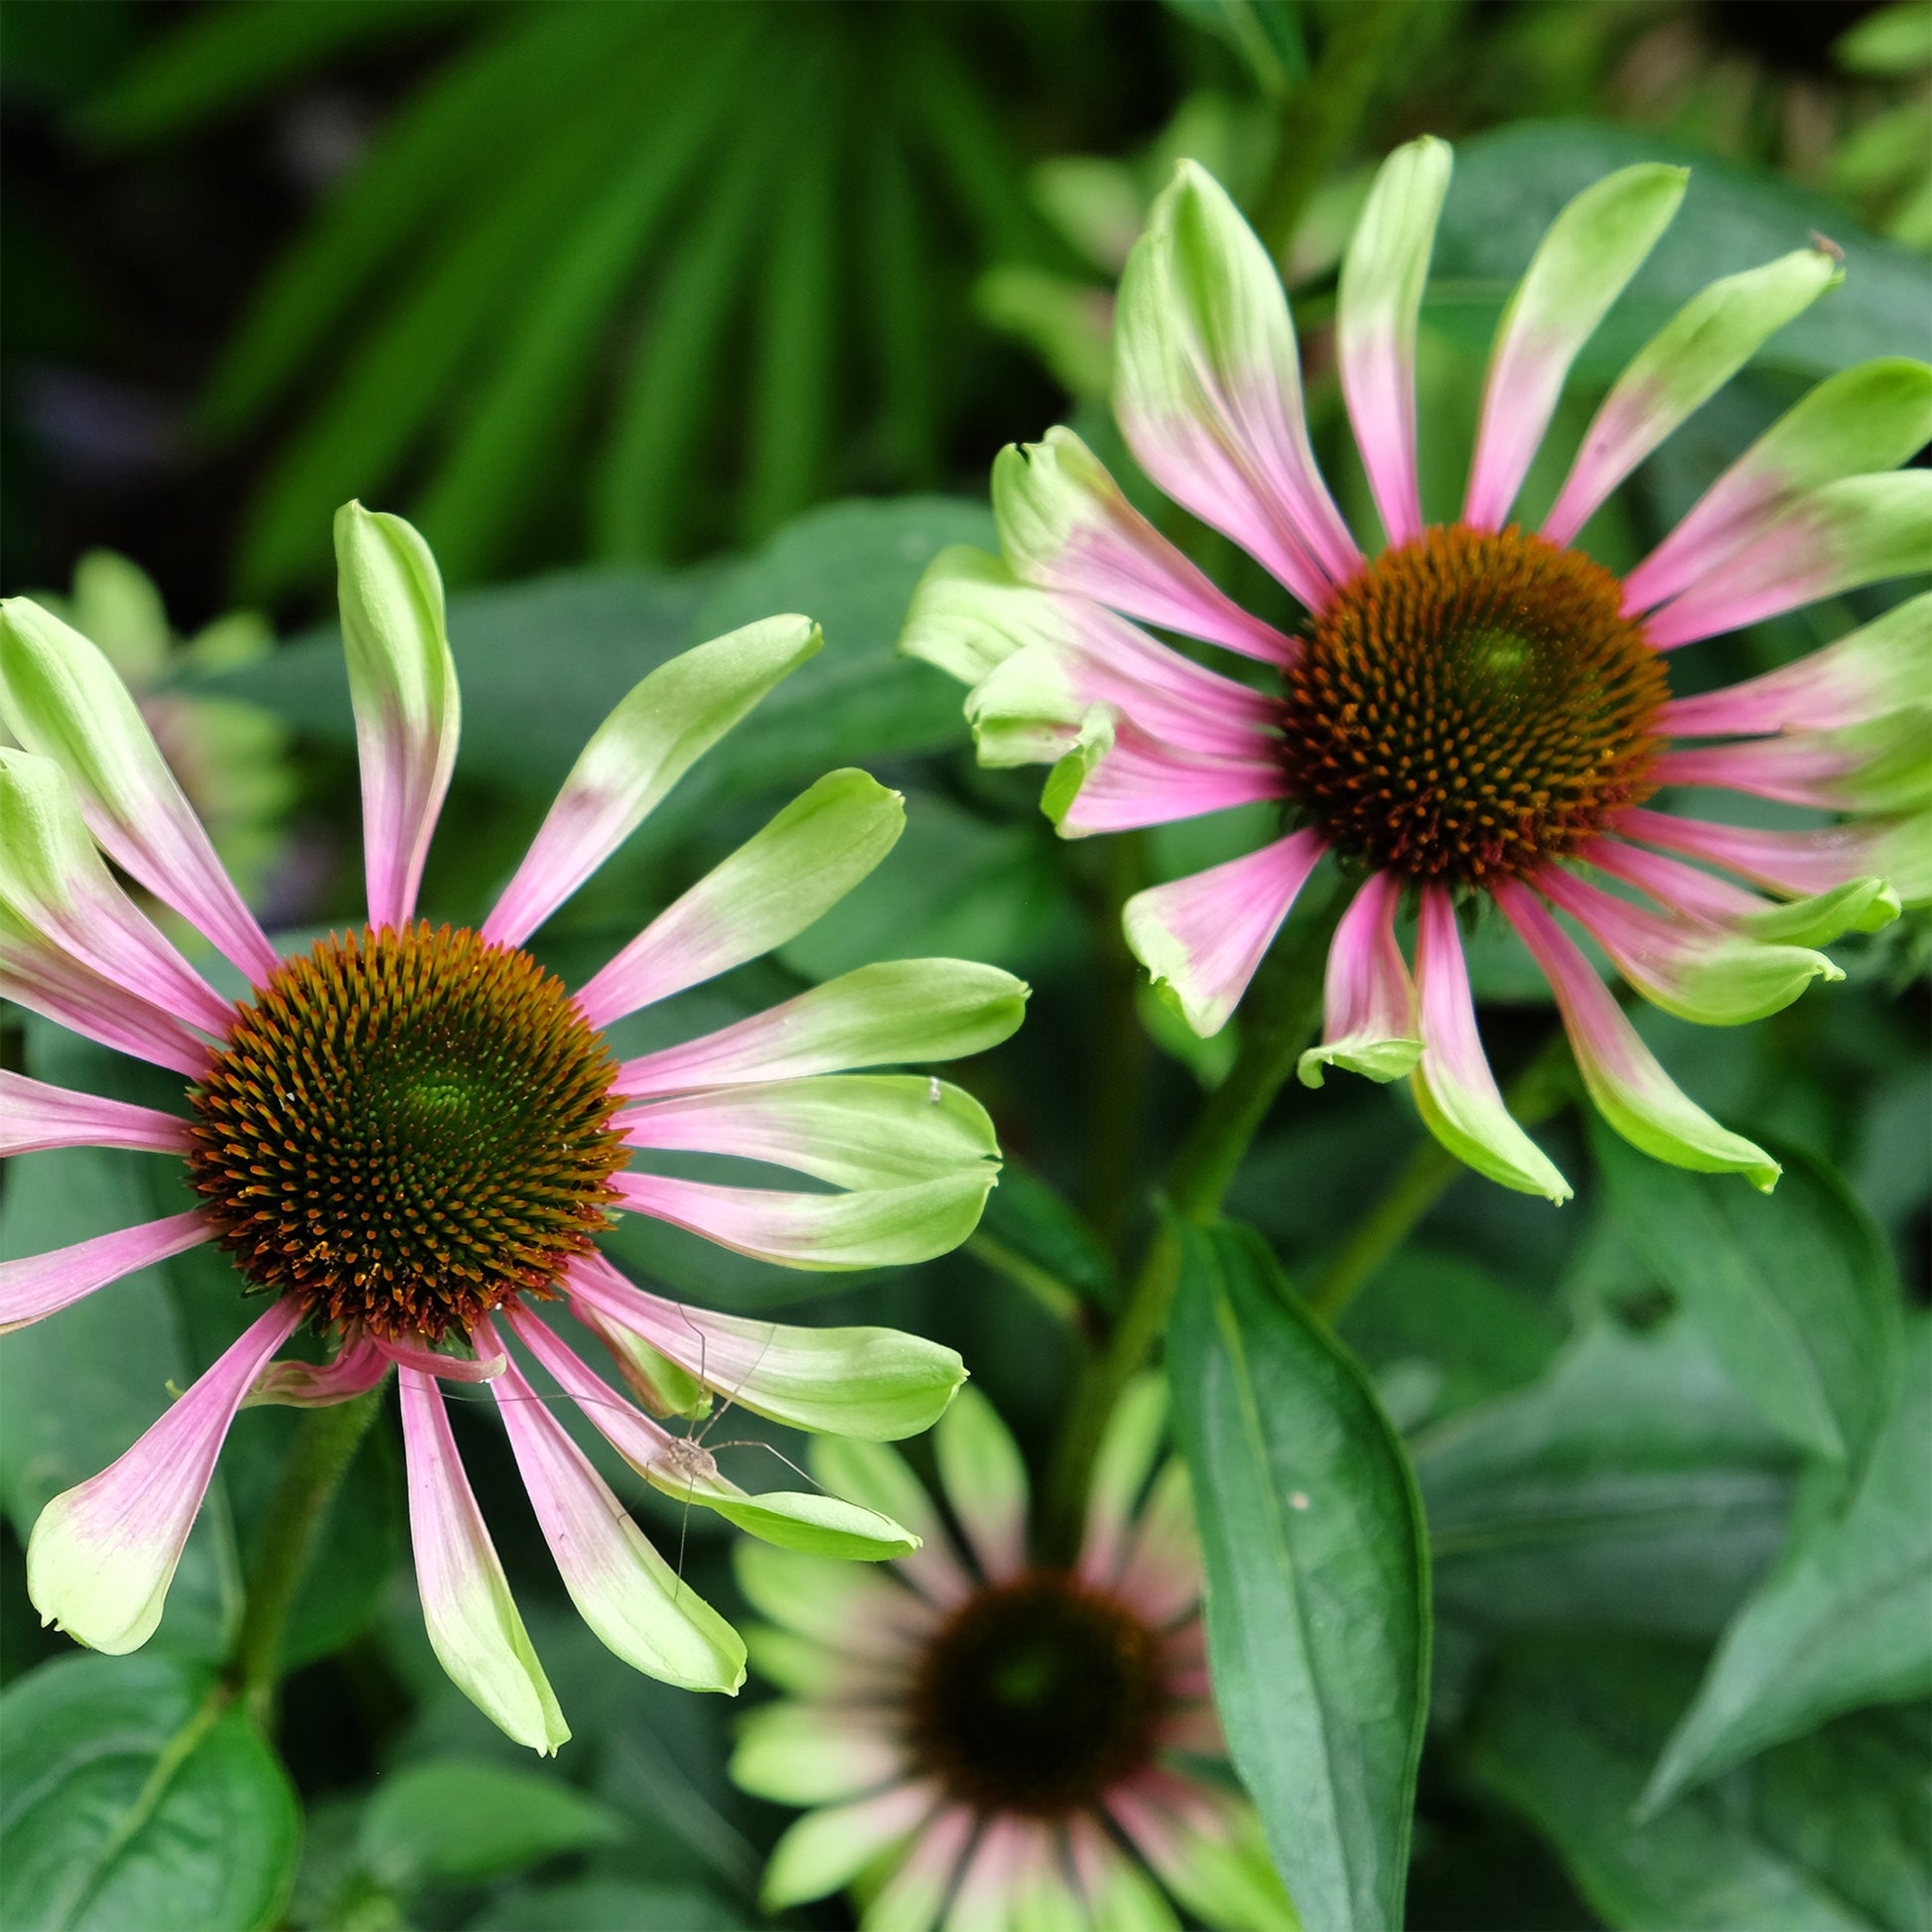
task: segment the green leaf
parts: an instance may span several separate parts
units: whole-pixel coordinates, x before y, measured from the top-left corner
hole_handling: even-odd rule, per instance
[[[1932,1691],[1932,1320],[1916,1318],[1898,1389],[1863,1473],[1849,1493],[1799,1512],[1781,1562],[1726,1630],[1693,1705],[1671,1737],[1644,1797],[1653,1808],[1732,1763],[1860,1705],[1920,1697]],[[1836,1482],[1836,1470],[1819,1470],[1820,1486]]]
[[[85,111],[81,125],[93,138],[117,146],[134,145],[189,128],[250,100],[347,49],[372,41],[441,28],[455,9],[448,0],[396,5],[393,0],[332,0],[332,4],[297,8],[259,4],[232,5],[196,14],[141,55]]]
[[[516,260],[535,279],[562,272],[559,251],[573,216],[628,152],[634,132],[635,74],[619,62],[596,73],[580,90],[580,106],[495,194],[465,203],[437,228],[380,321],[356,339],[354,351],[303,428],[281,446],[273,470],[253,498],[236,565],[237,582],[248,595],[266,595],[315,574],[327,551],[322,536],[335,505],[350,495],[377,501],[459,381],[468,359],[489,342],[503,306],[502,263]]]
[[[1182,1264],[1170,1340],[1170,1371],[1179,1439],[1191,1472],[1207,1581],[1207,1629],[1216,1696],[1233,1758],[1262,1815],[1271,1850],[1306,1924],[1324,1929],[1401,1925],[1415,1779],[1428,1698],[1430,1584],[1421,1507],[1404,1453],[1359,1367],[1293,1296],[1266,1244],[1251,1230],[1227,1223],[1211,1230],[1181,1227]]]
[[[692,516],[690,484],[696,449],[711,420],[719,370],[730,354],[729,316],[750,268],[763,206],[759,194],[790,124],[781,117],[740,134],[720,169],[688,241],[665,261],[648,325],[639,342],[592,497],[595,549],[604,559],[662,559],[674,551]]]
[[[718,769],[737,791],[784,783],[850,762],[963,745],[967,734],[956,685],[932,668],[897,655],[897,642],[913,588],[930,559],[947,544],[993,542],[991,511],[981,502],[932,495],[833,504],[798,519],[722,579],[693,621],[696,634],[712,635],[774,611],[800,611],[820,622],[826,649],[722,747]]]
[[[1031,821],[999,824],[957,805],[936,790],[906,793],[904,834],[894,851],[838,903],[837,911],[780,949],[784,966],[810,979],[825,979],[874,960],[922,956],[968,957],[1022,972],[1048,957],[1052,941],[1071,921],[1045,828]]]
[[[518,1888],[493,1901],[480,1916],[469,1921],[474,1932],[750,1932],[751,1920],[708,1893],[682,1886],[645,1885],[620,1879],[590,1878],[547,1886]]]
[[[1582,121],[1520,122],[1461,144],[1437,240],[1433,266],[1432,313],[1439,317],[1466,304],[1474,318],[1501,305],[1557,211],[1586,186],[1615,170],[1650,160],[1688,165],[1694,170],[1684,205],[1615,310],[1578,360],[1577,372],[1606,383],[1682,305],[1716,278],[1758,266],[1804,244],[1815,228],[1844,250],[1845,285],[1770,340],[1755,362],[1818,379],[1870,356],[1926,354],[1932,306],[1932,265],[1908,250],[1863,233],[1839,203],[1646,131]]]
[[[758,345],[751,390],[752,434],[751,462],[740,519],[746,534],[759,538],[819,498],[829,463],[838,390],[836,356],[841,285],[839,251],[838,124],[845,114],[846,85],[835,79],[830,87],[814,69],[786,80],[804,98],[827,99],[823,118],[807,128],[778,172],[783,183],[769,241],[758,321]]]
[[[1538,1640],[1510,1653],[1492,1680],[1474,1719],[1471,1760],[1479,1779],[1548,1838],[1588,1902],[1611,1927],[1650,1932],[1864,1932],[1880,1926],[1907,1932],[1924,1922],[1926,1840],[1921,1746],[1915,1733],[1903,1749],[1863,1726],[1819,1734],[1635,1828],[1630,1816],[1652,1754],[1695,1676],[1696,1655],[1657,1643],[1592,1633]]]
[[[706,587],[703,581],[622,569],[559,572],[496,590],[460,593],[449,600],[448,624],[463,697],[463,733],[458,752],[457,774],[548,797],[560,785],[594,731],[641,677],[694,641],[692,618]],[[333,623],[299,635],[261,662],[196,679],[186,689],[254,703],[325,743],[351,746],[354,736],[340,630]]]
[[[13,1932],[244,1932],[275,1922],[293,1882],[301,1818],[286,1774],[238,1706],[212,1694],[210,1674],[159,1655],[62,1658],[31,1673],[0,1698],[0,1725],[7,1739],[7,1781],[0,1803],[0,1920]]]
[[[960,746],[967,735],[955,684],[929,667],[897,656],[897,641],[911,592],[929,558],[949,543],[992,541],[991,511],[966,499],[928,496],[836,504],[808,514],[721,576],[612,568],[554,573],[499,589],[456,594],[449,600],[448,628],[463,694],[464,724],[457,774],[547,796],[561,783],[592,732],[640,677],[689,645],[786,610],[800,612],[821,622],[827,646],[705,759],[670,805],[677,824],[718,795],[763,795],[815,779],[834,766]],[[304,633],[259,663],[196,679],[180,688],[247,701],[330,743],[354,742],[339,631],[333,624]]]
[[[548,1773],[514,1769],[482,1759],[443,1757],[409,1765],[384,1777],[364,1812],[359,1835],[359,1856],[371,1877],[401,1890],[428,1884],[478,1884],[511,1876],[553,1857],[614,1842],[622,1835],[622,1819],[609,1806]]]
[[[1763,1196],[1647,1160],[1592,1121],[1592,1145],[1609,1186],[1612,1209],[1658,1281],[1680,1299],[1739,1387],[1793,1441],[1814,1452],[1859,1465],[1882,1417],[1898,1358],[1898,1296],[1890,1256],[1881,1234],[1826,1167],[1795,1149],[1773,1149],[1787,1166],[1776,1194]]]
[[[1238,55],[1265,95],[1277,100],[1308,73],[1308,56],[1295,0],[1164,0],[1171,12],[1220,39]]]
[[[1585,1330],[1538,1384],[1465,1412],[1422,1435],[1414,1446],[1417,1473],[1428,1508],[1439,1610],[1490,1628],[1586,1621],[1693,1633],[1711,1633],[1769,1564],[1781,1536],[1790,1495],[1791,1449],[1734,1391],[1697,1332],[1679,1317],[1636,1335],[1604,1322]]]
[[[526,509],[531,481],[558,458],[598,371],[598,349],[644,252],[654,243],[679,189],[710,146],[726,91],[719,84],[719,69],[739,53],[743,22],[733,29],[728,17],[723,30],[685,69],[669,101],[655,107],[653,136],[623,157],[569,223],[555,269],[536,278],[505,317],[501,337],[444,461],[422,496],[418,518],[452,582],[473,581],[500,551],[507,533]]]
[[[989,1197],[974,1246],[990,1264],[1019,1277],[1029,1272],[1045,1280],[1041,1299],[1056,1303],[1070,1295],[1102,1309],[1112,1309],[1118,1302],[1118,1288],[1111,1262],[1089,1223],[1064,1196],[1036,1173],[1007,1157],[1000,1184]]]
[[[489,28],[471,49],[450,57],[432,82],[403,99],[378,129],[355,169],[324,202],[313,223],[261,281],[239,326],[222,350],[202,401],[202,421],[211,435],[226,436],[245,426],[290,383],[318,343],[327,341],[370,279],[420,225],[439,218],[451,200],[478,186],[480,165],[502,177],[529,164],[529,149],[548,119],[577,98],[588,77],[610,63],[636,28],[636,9],[550,8],[529,11],[488,10]]]
[[[1535,1380],[1550,1364],[1564,1333],[1550,1309],[1476,1262],[1411,1241],[1379,1269],[1339,1321],[1343,1340],[1375,1374],[1386,1406],[1394,1379],[1405,1380],[1419,1406],[1407,1424],[1441,1418]],[[1001,1194],[1013,1183],[1011,1167],[1003,1176]]]

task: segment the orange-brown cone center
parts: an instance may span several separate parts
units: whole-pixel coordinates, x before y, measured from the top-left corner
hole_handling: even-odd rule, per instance
[[[1616,577],[1589,558],[1513,527],[1497,533],[1438,526],[1380,556],[1339,590],[1284,675],[1283,753],[1292,799],[1345,856],[1418,882],[1475,886],[1494,876],[1519,876],[1585,845],[1610,814],[1647,798],[1660,746],[1653,725],[1669,690],[1663,658],[1620,611],[1621,588]]]

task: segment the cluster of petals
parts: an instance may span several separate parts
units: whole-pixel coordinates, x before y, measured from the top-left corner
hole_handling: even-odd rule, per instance
[[[904,1458],[883,1446],[821,1439],[812,1449],[820,1479],[904,1521],[924,1539],[916,1556],[864,1571],[777,1550],[740,1545],[737,1564],[744,1593],[771,1624],[748,1629],[754,1667],[788,1695],[747,1715],[730,1770],[741,1787],[773,1802],[811,1809],[780,1838],[765,1871],[763,1903],[774,1911],[853,1885],[863,1894],[862,1932],[1041,1926],[1179,1932],[1173,1900],[1216,1932],[1289,1932],[1299,1921],[1269,1859],[1255,1812],[1234,1782],[1211,1702],[1201,1605],[1202,1579],[1184,1468],[1160,1458],[1167,1403],[1161,1378],[1144,1374],[1122,1396],[1097,1456],[1079,1551],[1067,1574],[1029,1568],[1029,1478],[1019,1449],[988,1401],[966,1388],[932,1435],[943,1498],[964,1550]],[[1115,1605],[1153,1637],[1159,1715],[1143,1757],[1083,1801],[1053,1814],[963,1799],[920,1754],[912,1731],[911,1691],[933,1640],[985,1593],[1045,1573]]]
[[[1656,781],[1813,809],[1811,829],[1763,829],[1640,805],[1609,812],[1585,850],[1479,887],[1548,977],[1591,1099],[1616,1131],[1661,1160],[1771,1185],[1777,1164],[1675,1087],[1565,923],[1574,920],[1644,999],[1700,1024],[1737,1024],[1772,1013],[1836,967],[1814,948],[1932,896],[1932,597],[1923,594],[1790,666],[1663,706]],[[1281,672],[1306,645],[1237,606],[1137,510],[1078,437],[1056,428],[1038,445],[1003,452],[993,478],[1003,556],[958,548],[935,560],[914,602],[902,645],[974,686],[966,704],[986,763],[1052,762],[1042,804],[1066,837],[1144,827],[1292,795],[1274,694],[1157,638],[1150,625]],[[1296,335],[1274,264],[1221,188],[1197,166],[1182,162],[1124,272],[1115,325],[1115,414],[1132,455],[1166,495],[1248,551],[1315,619],[1371,564],[1319,475],[1305,422]],[[1932,565],[1932,472],[1898,469],[1932,437],[1932,367],[1882,357],[1817,385],[1734,462],[1652,553],[1621,579],[1623,616],[1662,653]],[[1323,1040],[1302,1063],[1310,1085],[1334,1064],[1386,1081],[1407,1075],[1426,1123],[1454,1154],[1505,1185],[1564,1199],[1567,1182],[1506,1110],[1479,1041],[1451,889],[1371,869],[1343,915],[1329,954]],[[1460,527],[1504,530],[1575,359],[1676,212],[1686,172],[1638,165],[1594,183],[1557,215],[1505,311],[1493,344]],[[1415,371],[1418,321],[1451,154],[1426,138],[1395,152],[1381,169],[1343,262],[1334,339],[1342,392],[1383,533],[1392,546],[1422,538]],[[1841,278],[1830,249],[1810,246],[1705,288],[1630,361],[1591,420],[1540,537],[1566,549],[1614,488],[1777,331]],[[1126,909],[1127,938],[1160,987],[1203,1035],[1224,1026],[1329,841],[1313,819],[1242,858],[1140,894]],[[1413,910],[1413,964],[1397,936]]]
[[[804,1329],[699,1311],[635,1288],[595,1250],[570,1258],[550,1300],[609,1350],[627,1394],[597,1375],[525,1297],[510,1296],[455,1342],[337,1330],[324,1363],[277,1357],[309,1312],[298,1294],[280,1294],[115,1464],[49,1503],[30,1538],[29,1589],[42,1614],[92,1648],[123,1653],[148,1639],[236,1411],[255,1402],[315,1406],[349,1400],[398,1372],[415,1558],[430,1636],[451,1677],[512,1737],[550,1751],[568,1734],[459,1460],[440,1382],[487,1384],[567,1590],[600,1639],[636,1668],[688,1688],[735,1692],[744,1677],[742,1640],[652,1548],[525,1371],[537,1369],[649,1484],[759,1535],[827,1556],[883,1559],[917,1546],[880,1513],[816,1492],[750,1494],[720,1475],[710,1454],[653,1419],[704,1408],[708,1390],[796,1428],[889,1440],[929,1427],[964,1377],[954,1351],[890,1329]],[[913,1262],[951,1249],[972,1229],[998,1167],[985,1111],[936,1077],[845,1071],[976,1052],[1018,1026],[1027,989],[1003,972],[961,961],[907,961],[861,969],[721,1031],[621,1063],[615,1125],[643,1158],[665,1149],[735,1157],[828,1182],[812,1192],[690,1180],[631,1167],[614,1175],[618,1209],[656,1217],[738,1252],[797,1268],[840,1269]],[[126,689],[89,640],[24,599],[0,619],[0,713],[21,749],[0,751],[0,994],[93,1040],[198,1081],[282,958],[230,882]],[[343,624],[360,752],[369,928],[407,929],[457,750],[460,700],[435,560],[409,524],[349,504],[337,519]],[[699,756],[820,645],[815,625],[790,616],[763,621],[686,652],[646,676],[594,735],[481,932],[486,943],[518,948],[628,836]],[[903,821],[898,796],[851,769],[826,776],[661,913],[572,997],[597,1030],[781,945],[830,907],[893,846]],[[214,1233],[202,1206],[0,1265],[0,1331],[37,1321]],[[0,1154],[86,1145],[186,1155],[187,1118],[0,1072]],[[249,988],[240,1007],[219,993],[119,888],[102,854],[208,939]]]

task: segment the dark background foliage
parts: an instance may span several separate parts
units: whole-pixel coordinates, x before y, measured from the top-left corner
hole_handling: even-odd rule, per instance
[[[1898,178],[1860,156],[1923,82],[1843,58],[1864,5],[1522,0],[1297,6],[1282,0],[599,5],[247,0],[208,6],[9,0],[0,13],[6,174],[0,291],[0,570],[6,590],[58,587],[103,545],[142,565],[181,634],[245,604],[270,615],[280,647],[239,667],[171,658],[171,692],[258,706],[289,735],[263,890],[292,928],[357,915],[353,744],[329,596],[328,512],[351,493],[419,519],[448,570],[466,736],[424,909],[467,922],[487,904],[589,730],[643,671],[690,643],[778,609],[816,616],[828,647],[719,748],[543,937],[550,963],[579,974],[825,768],[856,761],[907,794],[910,829],[888,865],[822,927],[663,1017],[688,1032],[873,958],[946,952],[1002,963],[1035,985],[1028,1027],[964,1076],[995,1114],[1011,1162],[973,1250],[891,1278],[792,1277],[635,1222],[614,1244],[625,1264],[715,1306],[903,1324],[958,1345],[1042,1466],[1075,1367],[1153,1221],[1149,1185],[1226,1061],[1162,1022],[1114,936],[1124,894],[1251,843],[1252,824],[1062,846],[1034,807],[1038,778],[974,765],[953,685],[892,651],[912,582],[943,543],[991,541],[984,477],[994,451],[1065,418],[1119,462],[1098,398],[1116,244],[1177,151],[1211,158],[1286,263],[1324,464],[1357,508],[1326,342],[1338,245],[1375,158],[1425,128],[1459,149],[1425,327],[1423,417],[1444,479],[1467,434],[1488,329],[1550,214],[1597,173],[1648,156],[1695,163],[1684,214],[1580,365],[1555,440],[1573,442],[1623,356],[1708,278],[1830,233],[1850,278],[1650,462],[1589,541],[1628,563],[1793,395],[1854,358],[1926,351],[1932,288]],[[1849,978],[1761,1026],[1719,1034],[1644,1015],[1644,1034],[1701,1103],[1786,1152],[1774,1204],[1634,1161],[1566,1108],[1542,1132],[1580,1193],[1561,1213],[1463,1174],[1382,1253],[1372,1215],[1432,1159],[1402,1096],[1343,1078],[1277,1104],[1228,1204],[1251,1229],[1194,1245],[1171,1346],[1183,1447],[1296,1545],[1272,1472],[1322,1452],[1301,1418],[1335,1417],[1361,1538],[1404,1545],[1411,1469],[1433,1549],[1435,1663],[1405,1909],[1415,1927],[1918,1927],[1932,1910],[1925,1813],[1932,1525],[1924,1406],[1928,1208],[1925,932],[1911,923],[1841,949]],[[20,1543],[46,1497],[108,1461],[239,1324],[232,1276],[206,1254],[167,1264],[0,1346],[1,1917],[8,1925],[750,1926],[761,1853],[785,1821],[724,1780],[731,1712],[622,1671],[569,1614],[495,1430],[459,1413],[461,1447],[577,1737],[555,1767],[528,1764],[449,1687],[428,1654],[408,1573],[392,1418],[359,1455],[297,1614],[274,1748],[225,1720],[149,1814],[137,1797],[217,1660],[292,1419],[242,1416],[156,1643],[127,1665],[77,1657],[26,1604]],[[10,1163],[0,1233],[15,1255],[170,1210],[152,1160],[78,1152]],[[1520,957],[1490,933],[1475,941],[1486,1036],[1505,1079],[1537,1060],[1554,1015]],[[1365,1924],[1402,1889],[1402,1808],[1338,1852],[1334,1923]],[[1404,1766],[1253,1749],[1242,1766],[1271,1819],[1298,1818],[1311,1775],[1400,1790]],[[1724,640],[1701,677],[1777,663],[1883,607],[1880,592]],[[8,1015],[6,1063],[102,1091],[142,1092],[137,1069]],[[1247,1558],[1256,1526],[1205,1502],[1204,1532],[1230,1600],[1261,1625],[1284,1610]],[[1419,1608],[1305,1552],[1317,1585],[1354,1592],[1416,1697]],[[1300,1661],[1346,1753],[1352,1713],[1399,1693],[1319,1654]],[[1242,1324],[1271,1432],[1236,1441],[1215,1310]],[[727,1546],[694,1516],[686,1572],[729,1606]],[[1224,543],[1172,517],[1172,532],[1247,597],[1266,593]],[[1347,1282],[1341,1351],[1300,1304]],[[1233,1682],[1223,1699],[1271,1711],[1279,1684]],[[686,1526],[625,1489],[662,1542]]]

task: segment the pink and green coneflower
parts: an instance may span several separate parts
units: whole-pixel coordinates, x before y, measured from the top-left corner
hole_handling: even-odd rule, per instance
[[[831,907],[890,851],[903,824],[899,798],[857,769],[827,775],[656,917],[584,986],[570,991],[523,949],[530,936],[611,856],[684,771],[821,641],[807,619],[774,617],[688,651],[644,678],[594,735],[492,912],[477,931],[417,920],[417,889],[457,753],[460,701],[435,560],[409,524],[349,504],[337,519],[342,614],[361,759],[368,923],[284,957],[242,902],[124,686],[88,639],[24,599],[0,621],[0,715],[23,749],[0,751],[0,994],[98,1042],[179,1074],[187,1111],[168,1113],[0,1072],[0,1154],[87,1145],[178,1158],[194,1204],[171,1216],[0,1265],[0,1331],[37,1321],[196,1243],[217,1244],[263,1311],[118,1462],[48,1504],[29,1541],[28,1589],[43,1615],[91,1648],[124,1653],[149,1638],[235,1413],[249,1404],[337,1405],[398,1375],[416,1563],[431,1641],[454,1680],[513,1738],[548,1751],[570,1734],[520,1619],[458,1455],[439,1383],[487,1383],[566,1588],[597,1636],[633,1667],[688,1688],[735,1692],[745,1673],[741,1638],[656,1553],[527,1376],[514,1342],[645,1481],[759,1535],[827,1557],[884,1558],[916,1548],[916,1538],[876,1510],[817,1492],[747,1494],[701,1449],[653,1419],[702,1408],[709,1390],[797,1428],[888,1440],[929,1427],[964,1378],[954,1351],[890,1329],[789,1327],[696,1310],[633,1287],[598,1250],[618,1213],[649,1214],[741,1253],[807,1270],[902,1264],[947,1251],[970,1233],[998,1168],[991,1122],[969,1095],[937,1078],[846,1070],[944,1059],[990,1046],[1019,1025],[1027,989],[995,968],[941,959],[865,967],[719,1032],[625,1060],[605,1039],[613,1023],[779,946]],[[206,936],[247,982],[239,1000],[221,995],[120,890],[108,859]],[[734,1157],[810,1175],[820,1192],[724,1184],[650,1171],[651,1156],[668,1150]],[[609,1352],[634,1403],[596,1373],[536,1310],[567,1310]],[[324,1362],[276,1358],[305,1324],[325,1341]]]
[[[1415,359],[1418,319],[1451,155],[1427,138],[1395,152],[1380,172],[1341,270],[1335,339],[1341,385],[1386,545],[1359,543],[1319,476],[1303,411],[1298,345],[1283,289],[1265,249],[1211,177],[1183,163],[1127,265],[1115,325],[1115,411],[1130,450],[1157,486],[1265,565],[1306,614],[1287,631],[1243,611],[1141,515],[1071,431],[1001,455],[993,478],[1003,556],[956,548],[935,560],[916,597],[902,645],[973,685],[966,705],[986,763],[1051,762],[1042,806],[1069,838],[1160,824],[1266,800],[1284,808],[1284,835],[1244,857],[1138,895],[1125,909],[1130,946],[1199,1035],[1223,1028],[1315,866],[1330,854],[1354,889],[1328,951],[1323,1037],[1301,1060],[1311,1086],[1333,1064],[1384,1082],[1407,1076],[1424,1121],[1450,1152],[1504,1185],[1562,1200],[1569,1183],[1505,1108],[1479,1039],[1457,913],[1492,903],[1547,976],[1591,1099],[1619,1134],[1660,1160],[1773,1184],[1776,1162],[1694,1104],[1659,1064],[1564,921],[1575,921],[1644,999],[1694,1022],[1730,1026],[1770,1015],[1838,968],[1816,948],[1932,897],[1932,596],[1919,595],[1800,661],[1724,690],[1673,695],[1673,652],[1932,562],[1932,472],[1897,469],[1932,437],[1932,367],[1899,357],[1870,361],[1823,382],[1741,455],[1652,553],[1621,579],[1576,545],[1580,530],[1629,474],[1784,325],[1841,278],[1831,250],[1815,245],[1709,286],[1634,357],[1596,412],[1551,511],[1534,531],[1509,519],[1575,358],[1671,219],[1687,186],[1684,170],[1639,165],[1599,181],[1563,209],[1540,245],[1496,332],[1465,499],[1454,523],[1425,524],[1418,482]],[[1766,829],[1691,816],[1658,793],[1679,786],[1731,791],[1835,815],[1810,829]],[[1151,634],[1149,624],[1250,660],[1251,676],[1226,675]],[[1414,913],[1413,964],[1398,937],[1403,912]]]
[[[1210,1698],[1200,1600],[1202,1584],[1185,1473],[1177,1461],[1159,1462],[1167,1397],[1159,1376],[1131,1383],[1099,1449],[1077,1557],[1065,1566],[1035,1562],[1029,1551],[1029,1482],[1022,1454],[988,1401],[966,1388],[932,1437],[945,1504],[960,1541],[901,1456],[878,1445],[820,1440],[811,1452],[820,1480],[903,1521],[924,1539],[916,1556],[864,1572],[788,1551],[740,1546],[740,1584],[769,1624],[748,1630],[754,1666],[788,1695],[747,1716],[731,1770],[739,1785],[773,1802],[812,1808],[779,1840],[765,1873],[764,1902],[774,1910],[853,1886],[866,1932],[968,1932],[1010,1926],[1178,1928],[1173,1900],[1216,1932],[1289,1932],[1299,1922],[1269,1860],[1252,1807],[1233,1780]]]

